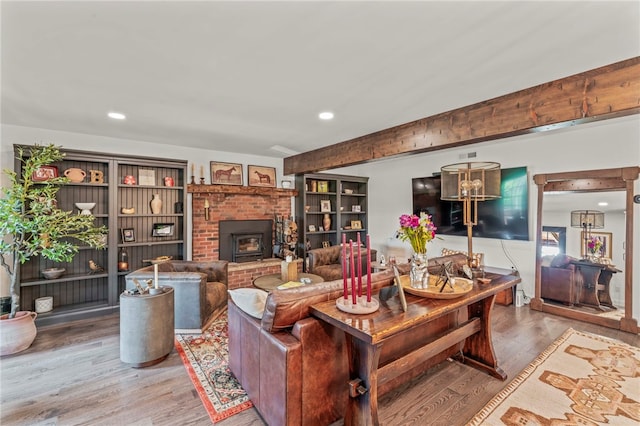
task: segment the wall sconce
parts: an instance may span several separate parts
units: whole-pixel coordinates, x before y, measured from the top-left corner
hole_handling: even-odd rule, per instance
[[[205,199],[204,202],[204,211],[205,221],[209,221],[209,211],[210,207],[208,199]]]
[[[599,211],[591,210],[576,210],[571,212],[571,226],[577,228],[583,228],[584,252],[584,259],[588,258],[588,244],[591,234],[592,229],[600,229],[604,228],[604,213]]]
[[[468,262],[470,267],[478,267],[481,265],[473,265],[472,238],[472,227],[478,223],[477,206],[478,201],[500,198],[501,194],[501,179],[500,164],[495,162],[468,162],[443,166],[441,170],[441,199],[448,201],[463,201],[463,222],[467,226],[468,248]]]

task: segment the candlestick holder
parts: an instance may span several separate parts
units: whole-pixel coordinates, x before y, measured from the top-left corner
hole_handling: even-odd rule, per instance
[[[195,183],[196,185],[195,179],[196,178],[192,175],[190,178],[190,184],[194,185]]]
[[[200,185],[204,185],[205,183],[205,179],[204,177],[200,177],[199,185],[200,183]]]
[[[366,296],[358,296],[356,304],[353,304],[350,296],[346,299],[342,296],[336,299],[336,307],[340,310],[347,313],[354,314],[368,314],[377,311],[379,308],[379,300],[372,298],[370,302],[367,302]]]

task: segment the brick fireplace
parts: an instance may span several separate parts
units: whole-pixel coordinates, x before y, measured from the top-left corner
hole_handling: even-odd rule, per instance
[[[289,189],[237,186],[231,185],[188,185],[187,191],[192,194],[191,206],[192,222],[192,260],[197,261],[219,260],[220,246],[219,221],[224,220],[272,220],[276,217],[291,217],[291,197],[297,196],[297,191]],[[229,263],[229,289],[251,286],[253,279],[262,275],[280,272],[281,259],[274,259],[253,262],[239,263]],[[205,201],[209,204],[208,220],[205,219]]]

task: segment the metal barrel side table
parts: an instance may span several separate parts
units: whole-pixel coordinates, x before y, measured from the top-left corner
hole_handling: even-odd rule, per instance
[[[174,291],[172,287],[163,286],[161,294],[151,295],[147,294],[135,295],[124,293],[120,294],[120,361],[130,364],[133,368],[146,367],[162,362],[170,353],[174,346]]]

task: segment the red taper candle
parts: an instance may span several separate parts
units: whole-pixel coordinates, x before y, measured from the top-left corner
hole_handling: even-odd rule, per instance
[[[344,299],[348,299],[348,294],[347,273],[347,269],[346,240],[346,236],[344,233],[342,236],[342,261],[343,283],[343,295]]]
[[[350,256],[351,278],[351,284],[352,304],[354,304],[354,306],[357,302],[356,297],[357,297],[356,292],[356,285],[355,274],[354,259],[353,240],[349,240],[350,248]]]
[[[362,296],[362,264],[361,259],[362,261],[361,252],[361,240],[360,233],[358,233],[357,236],[357,255],[358,273],[357,277],[358,283],[358,296]]]
[[[371,280],[371,252],[370,237],[368,234],[366,237],[367,259],[367,302],[371,302],[372,285]]]

